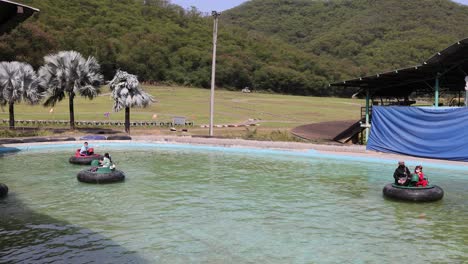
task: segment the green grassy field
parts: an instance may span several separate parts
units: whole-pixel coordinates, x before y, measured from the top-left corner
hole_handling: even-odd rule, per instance
[[[364,100],[350,99],[294,96],[259,93],[245,93],[221,90],[216,90],[215,95],[215,109],[214,124],[240,124],[252,119],[257,119],[263,128],[288,129],[299,125],[319,122],[343,120],[358,120],[360,116],[360,107],[364,105]],[[209,123],[209,106],[210,90],[206,89],[179,87],[145,86],[145,90],[154,96],[157,102],[145,109],[134,108],[131,112],[131,121],[171,121],[174,116],[183,116],[189,121],[193,121],[196,126]],[[112,101],[109,95],[107,87],[103,87],[103,94],[93,100],[87,100],[79,97],[75,97],[75,121],[93,120],[100,121],[109,119],[103,113],[110,112],[109,120],[124,121],[124,112],[112,113]],[[67,98],[54,107],[52,113],[50,107],[44,107],[40,105],[33,106],[25,104],[15,105],[15,119],[20,120],[69,120],[68,100]],[[0,112],[0,119],[8,119],[8,107],[3,107]],[[156,119],[153,118],[156,113]]]

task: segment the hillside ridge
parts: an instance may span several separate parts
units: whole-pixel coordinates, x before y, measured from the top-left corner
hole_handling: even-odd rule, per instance
[[[453,43],[468,36],[468,28],[461,26],[468,24],[468,7],[448,0],[414,0],[410,1],[394,0],[251,0],[237,7],[227,11],[224,18],[227,23],[243,28],[250,31],[261,32],[269,36],[278,38],[303,50],[308,53],[330,61],[341,73],[341,77],[353,77],[362,76],[393,69],[406,67],[419,64],[435,53]]]
[[[216,86],[238,90],[245,88],[288,94],[324,96],[343,96],[350,92],[339,88],[328,88],[328,83],[419,64],[440,50],[458,40],[468,36],[468,28],[460,25],[468,25],[468,7],[446,0],[252,0],[221,14],[219,26]],[[184,9],[165,0],[82,0],[78,1],[58,0],[17,0],[19,2],[39,8],[41,12],[28,20],[9,35],[0,36],[0,60],[17,60],[30,63],[37,69],[41,64],[45,55],[61,50],[76,50],[87,56],[95,56],[101,65],[101,69],[106,78],[110,79],[118,68],[137,75],[141,81],[209,88],[210,83],[213,19],[194,9]]]

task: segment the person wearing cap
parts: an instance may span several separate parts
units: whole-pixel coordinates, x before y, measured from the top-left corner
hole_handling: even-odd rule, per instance
[[[403,185],[405,186],[410,184],[412,175],[410,171],[405,165],[404,161],[399,161],[398,163],[398,167],[396,168],[393,176],[395,180],[395,184],[399,185]]]

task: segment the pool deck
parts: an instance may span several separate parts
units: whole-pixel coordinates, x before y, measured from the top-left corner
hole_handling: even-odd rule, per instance
[[[204,146],[211,146],[235,148],[246,148],[263,149],[284,150],[297,151],[301,152],[314,151],[319,155],[321,154],[331,156],[340,156],[348,158],[357,157],[370,159],[374,161],[386,161],[393,160],[396,165],[398,160],[403,160],[410,164],[440,164],[460,166],[467,166],[468,162],[442,160],[438,159],[430,159],[396,154],[384,153],[366,150],[365,146],[359,145],[334,145],[292,142],[261,141],[238,139],[212,138],[204,137],[179,136],[146,135],[142,136],[133,136],[131,141],[126,140],[122,141],[117,140],[113,141],[91,141],[89,142],[102,143],[117,142],[128,143],[130,142],[141,143],[176,144],[186,144]],[[32,143],[10,144],[3,144],[4,147],[20,147],[24,146],[66,144],[80,144],[82,141],[64,141],[62,142],[44,142]]]
[[[297,151],[305,151],[314,150],[321,154],[337,155],[349,157],[360,157],[369,158],[374,160],[379,159],[394,160],[396,165],[398,160],[403,160],[409,163],[416,164],[422,163],[425,164],[433,163],[462,166],[468,166],[468,162],[423,158],[404,155],[378,152],[366,150],[365,145],[335,145],[319,144],[295,142],[253,141],[255,140],[233,139],[207,138],[167,136],[133,136],[133,141],[162,142],[184,144],[210,145],[215,146],[252,148],[271,149],[277,149]]]

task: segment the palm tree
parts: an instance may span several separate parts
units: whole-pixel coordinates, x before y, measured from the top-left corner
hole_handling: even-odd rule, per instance
[[[74,106],[73,102],[74,98],[77,94],[87,98],[92,99],[98,95],[100,91],[100,86],[104,78],[100,73],[100,66],[95,58],[91,56],[86,59],[79,53],[75,51],[62,51],[56,54],[50,55],[44,57],[45,63],[39,70],[39,85],[46,90],[46,97],[45,106],[53,106],[58,102],[68,96],[69,100],[70,128],[75,129],[74,112]]]
[[[0,104],[3,105],[9,104],[9,128],[13,130],[15,125],[14,112],[14,104],[23,101],[27,101],[28,103],[35,104],[39,102],[42,96],[38,89],[38,84],[37,75],[30,64],[14,61],[12,62],[0,62]]]
[[[115,113],[125,108],[125,129],[126,133],[130,133],[130,107],[146,107],[151,104],[154,100],[151,95],[147,93],[140,89],[138,80],[136,76],[120,70],[117,70],[116,74],[109,84],[111,91],[111,96],[114,100],[113,109]]]

